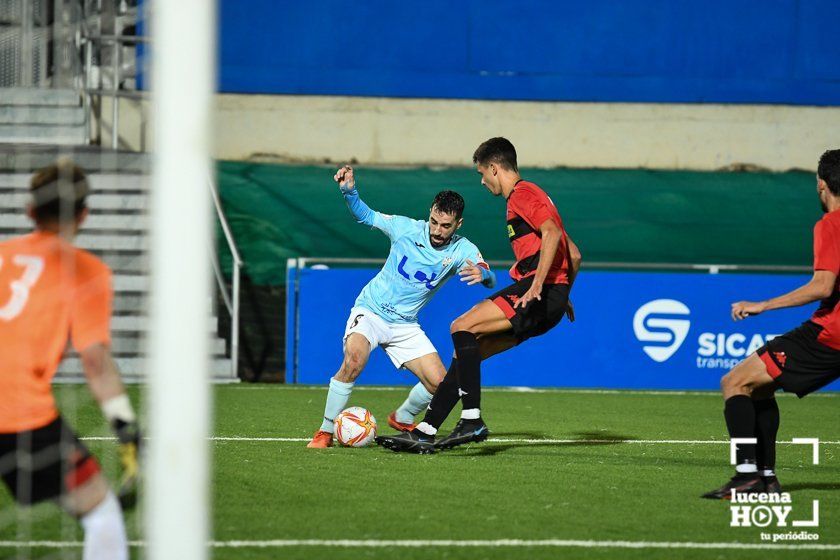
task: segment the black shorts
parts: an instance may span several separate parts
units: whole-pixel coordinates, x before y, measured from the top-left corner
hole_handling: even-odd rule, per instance
[[[558,324],[566,312],[568,305],[570,286],[566,284],[547,284],[543,286],[540,300],[533,300],[523,307],[514,308],[515,303],[526,293],[533,283],[533,276],[523,279],[497,292],[488,298],[502,310],[512,325],[514,334],[520,343],[530,338],[544,334]]]
[[[99,465],[73,431],[59,416],[57,419],[43,427],[34,430],[15,433],[0,433],[0,476],[19,504],[28,505],[59,497],[68,493],[86,482],[100,471]]]
[[[818,337],[823,328],[815,323],[807,321],[795,329],[771,340],[757,350],[757,355],[765,363],[768,372],[784,391],[795,393],[801,398],[827,385],[840,377],[840,352],[819,342]]]

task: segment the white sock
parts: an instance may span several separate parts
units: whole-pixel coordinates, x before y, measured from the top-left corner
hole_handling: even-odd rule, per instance
[[[334,420],[339,413],[345,409],[350,397],[354,384],[353,382],[345,383],[332,378],[329,385],[329,389],[324,414],[324,419],[320,429],[330,433],[334,433]]]
[[[742,474],[757,473],[758,469],[756,464],[752,463],[746,463],[742,464],[736,465],[736,472]]]
[[[480,409],[475,408],[473,409],[465,409],[462,411],[461,418],[471,420],[480,419]]]
[[[765,469],[760,472],[761,477],[762,476],[767,477],[775,476],[775,474],[774,470],[770,469]]]
[[[417,425],[416,429],[423,433],[427,435],[433,436],[437,434],[437,429],[425,422],[421,422],[421,423]]]
[[[408,397],[396,411],[396,418],[399,423],[413,423],[415,417],[428,406],[434,396],[419,382],[411,389]]]
[[[106,497],[95,507],[81,518],[81,523],[84,529],[84,543],[83,560],[128,560],[128,544],[121,509],[114,492],[108,491]]]

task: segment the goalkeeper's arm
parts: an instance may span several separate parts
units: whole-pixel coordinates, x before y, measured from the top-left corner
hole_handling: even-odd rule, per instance
[[[103,413],[119,440],[119,449],[122,472],[119,494],[124,507],[132,505],[135,498],[138,472],[138,460],[140,436],[135,413],[127,395],[115,362],[107,345],[99,343],[91,345],[80,353],[83,366],[88,385],[94,397],[101,406]]]

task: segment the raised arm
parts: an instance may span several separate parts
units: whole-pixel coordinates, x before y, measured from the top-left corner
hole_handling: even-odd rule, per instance
[[[358,223],[364,224],[378,229],[387,235],[392,242],[407,231],[411,230],[417,224],[422,224],[423,222],[415,220],[402,216],[386,215],[375,211],[368,207],[360,198],[355,184],[353,167],[346,165],[336,172],[334,178],[343,194],[348,207]]]
[[[354,172],[352,166],[346,165],[336,172],[334,179],[338,184],[349,210],[358,223],[373,226],[376,213],[365,204],[361,199],[355,186]]]

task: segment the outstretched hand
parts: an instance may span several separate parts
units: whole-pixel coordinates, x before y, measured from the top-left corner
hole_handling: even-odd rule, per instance
[[[483,278],[483,274],[482,269],[469,260],[466,261],[467,266],[463,267],[459,272],[461,282],[467,282],[467,285],[473,285],[481,282]]]
[[[355,188],[354,169],[349,165],[345,165],[336,172],[334,179],[339,185],[340,190],[343,192],[347,192],[352,190]]]
[[[757,315],[765,311],[765,306],[764,302],[757,302],[741,301],[732,304],[731,315],[733,320],[737,321],[753,315]]]

